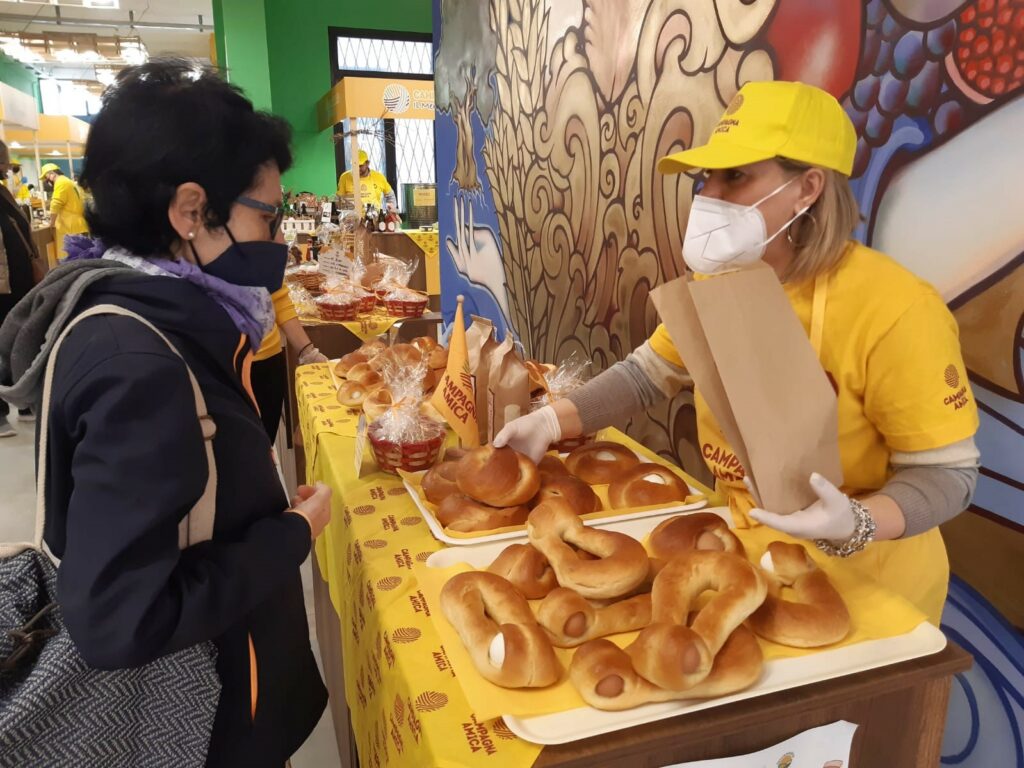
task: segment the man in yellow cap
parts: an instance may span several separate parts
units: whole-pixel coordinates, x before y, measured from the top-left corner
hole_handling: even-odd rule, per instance
[[[58,250],[58,259],[63,260],[68,255],[64,248],[65,236],[89,233],[84,214],[84,195],[77,183],[65,176],[57,164],[49,163],[42,167],[40,177],[54,185],[50,205],[51,222],[55,228],[55,240]]]
[[[746,473],[698,387],[694,396],[700,448],[733,521],[751,547],[789,536],[831,556],[846,558],[892,592],[902,595],[938,625],[948,585],[948,561],[938,526],[968,508],[977,481],[979,454],[973,438],[980,421],[960,349],[956,322],[936,290],[888,257],[851,239],[860,215],[849,182],[856,146],[855,128],[834,96],[802,82],[751,82],[740,89],[706,143],[661,159],[661,173],[703,172],[689,213],[681,257],[699,280],[761,261],[772,267],[837,393],[839,445],[844,481],[839,488],[815,472],[807,480],[817,500],[804,509],[758,509],[746,485]],[[641,347],[563,399],[509,423],[492,441],[539,459],[553,442],[596,432],[678,393],[687,380],[685,363],[663,324]]]
[[[364,149],[358,151],[361,197],[364,206],[373,206],[382,210],[394,210],[396,202],[392,187],[385,176],[378,171],[370,168],[368,155]],[[346,171],[339,178],[337,193],[339,197],[354,197],[354,180],[352,171]]]

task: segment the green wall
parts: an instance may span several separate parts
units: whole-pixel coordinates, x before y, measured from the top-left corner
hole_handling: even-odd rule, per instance
[[[39,77],[33,70],[5,54],[0,53],[0,81],[22,92],[34,97],[38,108],[41,112],[40,94],[38,84]]]
[[[334,149],[330,130],[319,132],[316,123],[316,103],[331,87],[328,27],[338,27],[431,33],[432,26],[431,0],[394,0],[384,5],[346,0],[244,0],[213,0],[219,62],[226,67],[229,79],[243,87],[256,104],[262,104],[267,85],[261,73],[268,71],[271,110],[290,121],[294,132],[295,165],[285,178],[285,185],[299,191],[310,191],[320,194],[332,193],[336,185]],[[266,64],[261,64],[261,56],[266,57]]]

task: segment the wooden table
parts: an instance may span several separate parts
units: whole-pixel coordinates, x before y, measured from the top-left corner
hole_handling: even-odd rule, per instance
[[[939,765],[952,676],[971,667],[972,657],[952,642],[940,653],[907,662],[703,711],[578,742],[545,748],[534,766],[538,768],[605,768],[656,766],[756,752],[809,729],[841,720],[858,724],[850,760],[851,768],[934,768]]]

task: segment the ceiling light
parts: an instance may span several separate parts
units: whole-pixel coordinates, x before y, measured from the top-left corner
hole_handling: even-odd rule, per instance
[[[19,142],[15,141],[11,141],[9,145],[9,148],[14,149],[19,149],[23,148],[23,145]]]
[[[118,10],[119,8],[119,0],[83,0],[83,6],[87,8]]]
[[[115,72],[111,70],[96,70],[96,80],[105,86],[111,86],[116,80],[117,76]]]
[[[47,154],[55,157],[59,157],[63,156],[63,153],[57,150],[52,150],[52,151]]]

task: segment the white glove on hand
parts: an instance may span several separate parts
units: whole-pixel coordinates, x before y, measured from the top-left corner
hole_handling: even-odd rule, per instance
[[[327,362],[328,358],[324,355],[314,346],[310,346],[299,355],[298,361],[299,365],[305,365],[315,363]]]
[[[538,462],[550,448],[551,444],[561,439],[561,429],[557,415],[551,406],[544,406],[543,408],[509,422],[493,439],[492,445],[497,448],[508,446],[530,458],[534,463]]]
[[[839,542],[850,540],[856,529],[856,518],[850,503],[850,498],[825,478],[817,473],[810,475],[810,486],[819,499],[806,508],[789,514],[778,514],[755,508],[750,511],[750,517],[767,526],[802,539],[822,539]]]

